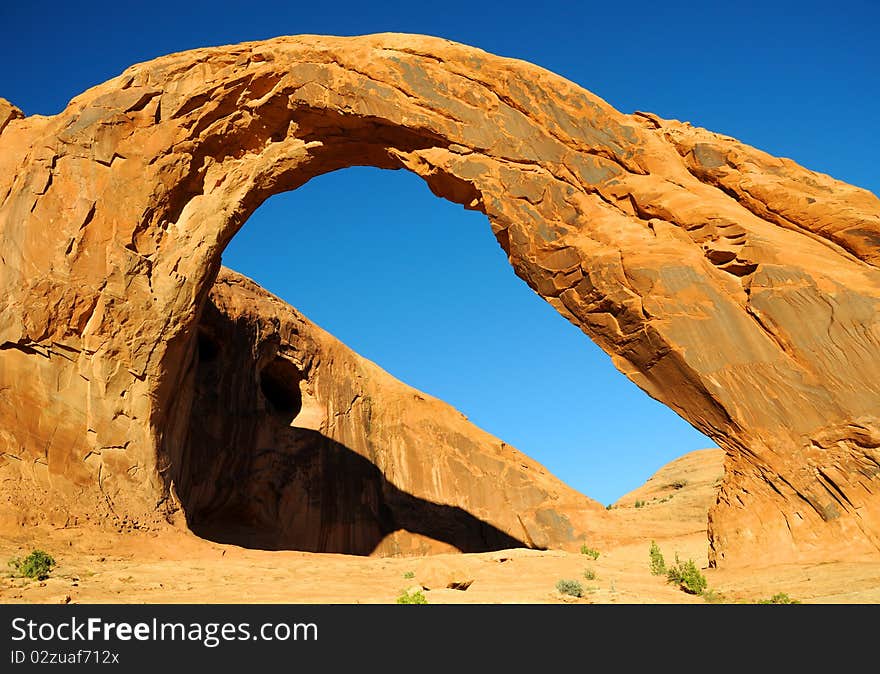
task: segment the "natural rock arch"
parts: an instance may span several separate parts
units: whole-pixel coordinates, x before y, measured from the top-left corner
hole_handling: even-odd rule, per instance
[[[880,311],[880,203],[874,195],[710,132],[647,114],[623,115],[592,94],[537,66],[435,38],[385,34],[347,38],[304,36],[178,53],[133,66],[121,75],[76,97],[59,116],[28,118],[0,99],[0,285],[4,300],[0,314],[0,413],[3,450],[35,463],[55,492],[77,500],[95,494],[117,512],[137,517],[160,509],[169,492],[168,468],[186,431],[188,401],[177,395],[196,341],[196,322],[229,240],[264,199],[326,172],[355,164],[408,169],[423,177],[436,194],[486,214],[517,275],[601,346],[630,379],[719,443],[727,451],[726,480],[710,518],[710,560],[747,561],[759,546],[765,561],[819,555],[844,542],[850,552],[875,552],[880,544]]]

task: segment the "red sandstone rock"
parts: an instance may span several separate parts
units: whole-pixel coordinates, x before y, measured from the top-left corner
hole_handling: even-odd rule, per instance
[[[526,546],[576,549],[589,536],[590,521],[605,512],[601,505],[565,486],[538,464],[505,443],[472,425],[462,414],[445,403],[405,385],[357,354],[245,277],[222,269],[199,322],[196,356],[184,382],[183,395],[193,400],[187,442],[170,467],[175,488],[194,532],[214,540],[261,548],[361,554],[406,555],[451,551],[477,552]]]
[[[439,195],[485,213],[516,274],[602,347],[629,378],[715,440],[727,452],[725,482],[710,516],[710,559],[717,562],[777,561],[876,551],[880,545],[880,311],[880,202],[874,195],[705,130],[643,114],[623,115],[580,87],[533,65],[431,37],[385,34],[350,38],[304,36],[178,53],[133,66],[120,76],[79,95],[56,117],[23,117],[4,101],[0,106],[0,441],[3,475],[28,481],[51,493],[52,503],[100,504],[109,515],[142,519],[167,507],[171,482],[191,430],[191,403],[183,386],[196,344],[196,328],[226,244],[262,200],[322,173],[356,164],[413,170]]]

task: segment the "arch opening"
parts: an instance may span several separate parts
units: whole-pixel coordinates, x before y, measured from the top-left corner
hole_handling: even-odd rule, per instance
[[[532,457],[544,464],[565,465],[564,435],[581,434],[590,423],[572,424],[573,405],[560,409],[563,398],[580,399],[582,406],[604,404],[604,422],[621,415],[610,411],[608,395],[583,390],[583,373],[598,367],[615,380],[607,389],[647,398],[610,364],[606,356],[543,300],[509,274],[505,250],[494,240],[484,216],[436,199],[436,185],[427,192],[416,175],[354,167],[318,177],[297,190],[273,197],[252,215],[225,252],[223,259],[300,308],[308,304],[307,316],[321,315],[322,328],[335,316],[348,316],[332,332],[355,336],[342,340],[402,379],[462,409],[472,419],[487,417],[486,428],[508,442],[517,431],[528,436],[523,419],[545,429],[556,424],[555,453]],[[329,434],[325,411],[330,393],[310,391],[314,377],[308,354],[280,343],[276,335],[258,335],[253,325],[210,297],[199,320],[199,335],[213,335],[225,354],[248,354],[216,369],[197,369],[191,427],[215,427],[212,432],[192,431],[183,465],[211,467],[205,475],[178,473],[176,480],[193,531],[207,538],[258,548],[378,554],[454,549],[477,551],[530,544],[465,510],[415,496],[388,478],[388,466],[379,467],[368,446],[348,446]],[[514,373],[534,382],[530,411],[515,405],[508,378]],[[512,409],[492,419],[477,403],[495,397]],[[547,365],[523,362],[536,343],[542,343]],[[649,399],[635,406],[653,408],[684,425],[670,410]],[[527,325],[529,329],[511,349],[498,347]],[[528,455],[538,442],[538,431],[532,430],[532,440],[517,444]],[[597,448],[579,445],[577,452],[586,464]],[[240,391],[233,400],[218,398],[217,391]],[[352,324],[383,329],[351,333]],[[570,484],[577,482],[552,465],[551,470]],[[406,366],[434,361],[424,372]],[[345,201],[327,199],[331,194],[347,194]],[[619,487],[620,495],[640,483]],[[248,419],[246,430],[233,417]],[[372,232],[372,242],[357,233]]]

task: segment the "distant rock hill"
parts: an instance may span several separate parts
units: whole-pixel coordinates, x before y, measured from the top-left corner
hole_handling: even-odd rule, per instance
[[[632,519],[650,536],[676,536],[707,531],[707,516],[710,509],[716,502],[724,475],[724,450],[715,448],[692,451],[662,466],[642,485],[621,497],[612,505],[612,513],[617,514],[630,513],[638,519]]]

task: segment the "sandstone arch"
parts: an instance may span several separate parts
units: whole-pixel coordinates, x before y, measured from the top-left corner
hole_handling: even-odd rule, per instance
[[[423,177],[436,194],[486,214],[517,275],[598,343],[630,379],[719,443],[727,451],[727,478],[709,520],[712,561],[744,562],[760,547],[764,561],[821,555],[844,543],[850,552],[876,552],[880,544],[880,270],[880,203],[874,195],[713,133],[646,114],[623,115],[587,91],[536,66],[434,38],[387,34],[349,38],[303,36],[174,54],[131,67],[118,77],[79,95],[59,116],[27,117],[0,100],[0,349],[0,430],[4,451],[34,465],[54,491],[75,500],[93,496],[133,518],[161,510],[169,494],[168,467],[186,433],[187,403],[176,394],[195,343],[196,320],[219,267],[221,250],[258,205],[271,194],[295,188],[317,174],[356,164],[408,169]]]

